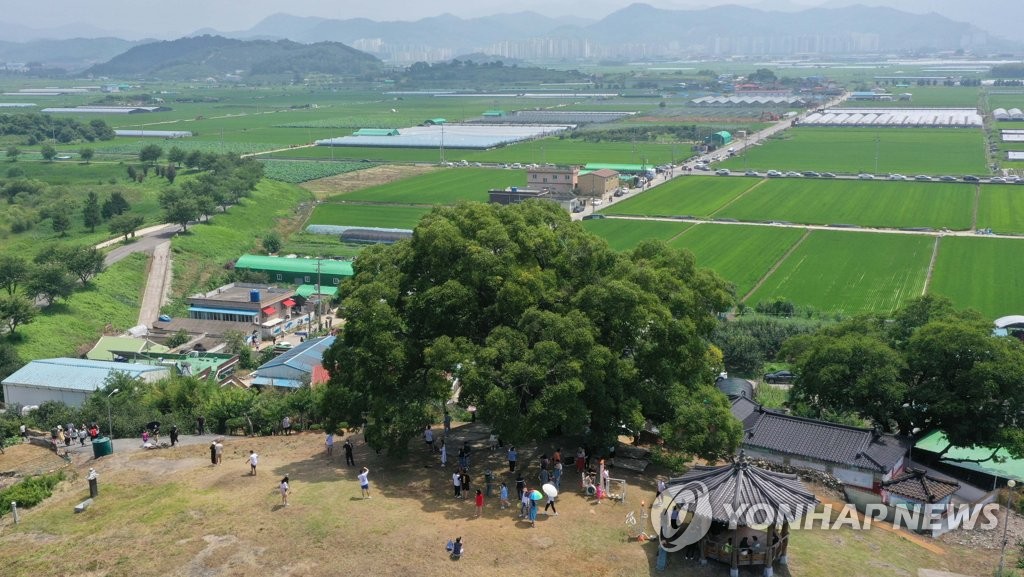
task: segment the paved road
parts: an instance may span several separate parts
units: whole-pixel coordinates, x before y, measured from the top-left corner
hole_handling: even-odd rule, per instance
[[[136,233],[135,242],[120,245],[107,253],[104,263],[108,267],[132,254],[140,252],[152,253],[155,248],[161,244],[169,241],[181,228],[177,225],[162,225],[141,230]],[[116,244],[122,239],[118,238],[95,245],[101,249]]]
[[[171,260],[170,255],[171,244],[170,240],[165,240],[153,248],[152,258],[150,262],[149,272],[141,303],[137,324],[148,326],[159,317],[161,306],[166,302],[172,276]]]

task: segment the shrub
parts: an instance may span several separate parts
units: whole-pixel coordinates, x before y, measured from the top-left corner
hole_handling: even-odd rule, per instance
[[[21,508],[30,508],[37,505],[50,496],[57,484],[66,478],[63,472],[29,477],[18,483],[0,492],[0,503],[16,502]]]

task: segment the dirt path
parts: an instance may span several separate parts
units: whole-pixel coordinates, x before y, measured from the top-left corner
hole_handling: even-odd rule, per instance
[[[744,302],[754,294],[766,281],[790,256],[805,240],[812,233],[808,228],[800,239],[790,247],[790,249],[778,260],[772,266],[758,281],[747,294],[744,295],[740,302]]]
[[[922,296],[927,294],[933,275],[935,264],[936,263],[942,237],[937,235],[933,245],[933,249],[927,271],[926,277],[922,291]]]
[[[166,301],[172,277],[172,271],[170,254],[171,242],[167,240],[156,246],[150,259],[146,285],[144,290],[138,318],[138,324],[147,326],[159,317],[161,307]]]

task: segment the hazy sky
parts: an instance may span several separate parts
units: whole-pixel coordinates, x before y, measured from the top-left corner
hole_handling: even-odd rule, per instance
[[[377,20],[413,20],[446,12],[465,17],[531,10],[557,17],[579,14],[591,19],[598,19],[635,1],[640,1],[662,8],[696,8],[727,4],[738,4],[767,9],[797,9],[818,5],[838,6],[856,4],[882,5],[914,12],[936,11],[958,20],[969,21],[995,31],[1024,16],[1021,0],[834,0],[446,0],[100,0],[0,0],[0,22],[42,29],[61,28],[59,36],[94,36],[100,31],[107,31],[126,38],[175,38],[205,28],[213,28],[222,31],[236,31],[249,29],[268,15],[281,12],[299,16],[316,16],[339,19],[365,17]]]

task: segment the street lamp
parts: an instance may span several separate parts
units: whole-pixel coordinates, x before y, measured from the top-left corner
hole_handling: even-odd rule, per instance
[[[114,395],[120,392],[120,388],[115,388],[112,392],[107,395],[106,400],[107,407],[108,411],[108,423],[109,429],[108,436],[112,439],[112,435],[113,431],[112,426],[112,419],[110,398]]]
[[[1004,573],[1005,552],[1007,543],[1007,531],[1010,519],[1010,507],[1013,490],[1016,484],[1015,480],[1011,479],[1007,481],[1007,501],[1004,516],[1004,529],[1002,538],[1001,551],[998,571],[996,576],[1002,577]]]

